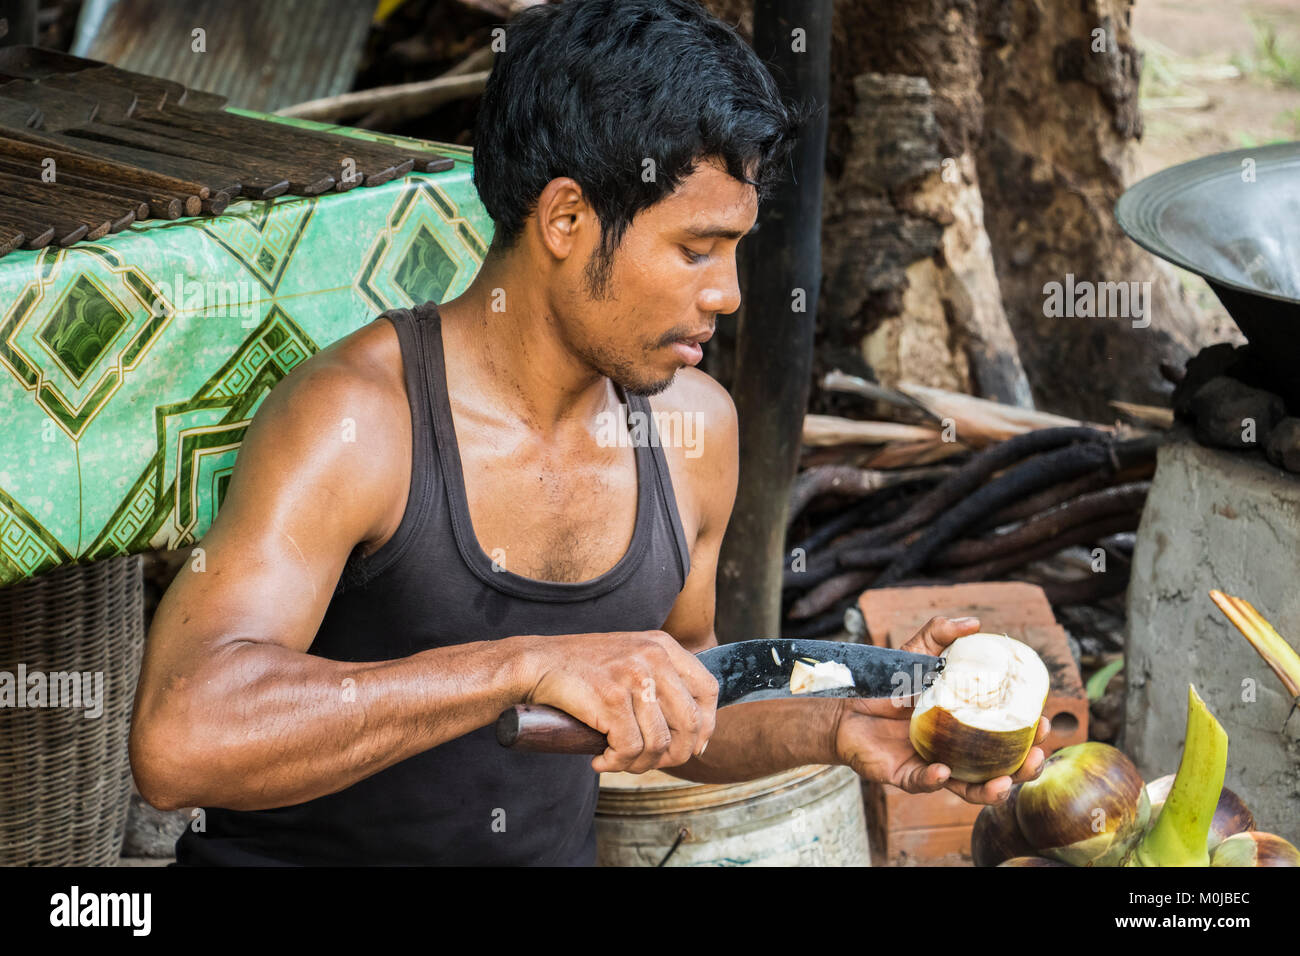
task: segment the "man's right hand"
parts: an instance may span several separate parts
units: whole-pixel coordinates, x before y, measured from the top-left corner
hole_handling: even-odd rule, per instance
[[[607,736],[609,748],[591,762],[596,772],[637,772],[680,765],[703,751],[715,728],[718,682],[696,658],[668,634],[659,630],[509,638],[520,643],[524,665],[522,702],[552,706],[566,712]]]

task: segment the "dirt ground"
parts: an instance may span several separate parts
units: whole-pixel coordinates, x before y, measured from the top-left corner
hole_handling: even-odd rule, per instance
[[[1207,154],[1300,139],[1300,4],[1293,0],[1136,0],[1133,17],[1133,32],[1144,55],[1141,98],[1145,129],[1139,148],[1139,177]],[[1200,307],[1215,339],[1244,341],[1218,300],[1200,278],[1179,270],[1184,286]]]
[[[1211,153],[1300,138],[1300,5],[1293,0],[1136,0],[1132,29],[1144,54],[1142,104],[1146,128],[1140,147],[1141,175],[1147,175],[1165,167]],[[1269,53],[1270,35],[1274,54]]]

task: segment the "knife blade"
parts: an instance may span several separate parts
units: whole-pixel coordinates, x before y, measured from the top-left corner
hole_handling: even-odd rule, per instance
[[[886,697],[896,693],[907,698],[919,693],[944,666],[939,657],[868,645],[808,639],[761,639],[721,645],[703,651],[696,657],[719,683],[718,708],[754,701],[796,697],[801,698],[851,697],[872,698]],[[524,704],[503,711],[496,724],[497,741],[504,747],[527,752],[579,754],[601,754],[608,748],[605,735],[561,710],[547,706]],[[835,661],[848,668],[854,685],[798,694],[790,693],[790,677],[795,661],[805,658],[816,662]]]

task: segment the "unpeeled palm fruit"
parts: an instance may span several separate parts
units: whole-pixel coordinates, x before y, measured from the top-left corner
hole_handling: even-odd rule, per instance
[[[1196,692],[1194,686],[1189,684],[1187,721],[1179,767],[1157,822],[1146,832],[1121,865],[1141,867],[1209,866],[1208,840],[1214,812],[1224,786],[1227,762],[1228,739],[1225,731]]]
[[[940,654],[945,663],[932,684],[921,692],[910,720],[909,735],[914,748],[924,761],[947,764],[954,780],[978,784],[1014,772],[1022,765],[1034,741],[1037,727],[1051,685],[1047,669],[1031,647],[1006,635],[979,633],[957,639]]]
[[[1018,856],[997,864],[1001,867],[1066,867],[1070,864],[1043,857],[1035,856]]]
[[[979,813],[972,827],[971,839],[972,861],[976,867],[992,867],[997,866],[1012,858],[1033,856],[1034,851],[1021,832],[1016,816],[1016,801],[1021,784],[1015,784],[1006,799],[998,803],[984,806]]]
[[[1223,840],[1232,835],[1255,829],[1256,824],[1251,813],[1242,800],[1229,788],[1223,787],[1210,825],[1206,848],[1211,853]],[[1151,808],[1148,830],[1155,825],[1175,779],[1175,774],[1168,774],[1148,783],[1146,789]]]
[[[1036,853],[1076,866],[1115,866],[1143,836],[1151,808],[1143,781],[1134,763],[1118,749],[1107,744],[1089,741],[1060,749],[1047,758],[1040,776],[1023,784],[1016,801],[1017,819],[1024,837]]]
[[[1257,831],[1249,831],[1232,835],[1223,840],[1211,854],[1210,863],[1211,867],[1300,867],[1300,850],[1283,838],[1274,834]]]

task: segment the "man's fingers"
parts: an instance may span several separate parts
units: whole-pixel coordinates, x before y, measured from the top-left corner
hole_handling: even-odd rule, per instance
[[[911,759],[902,769],[898,783],[900,788],[910,793],[932,792],[942,788],[949,782],[951,771],[946,765],[938,763],[925,764],[917,757]]]
[[[1004,775],[981,784],[965,783],[958,781],[950,781],[947,786],[953,792],[968,802],[976,804],[994,804],[1002,802],[1009,794],[1012,787],[1012,777]]]
[[[669,672],[653,683],[649,689],[641,693],[656,700],[673,738],[665,759],[660,766],[676,766],[689,760],[699,747],[699,742],[708,737],[701,737],[702,729],[712,726],[703,710],[678,674]]]
[[[980,624],[978,618],[972,617],[948,618],[937,616],[926,623],[918,633],[904,645],[902,649],[910,652],[937,655],[956,639],[979,631]]]
[[[1013,781],[1019,783],[1034,779],[1040,775],[1045,764],[1044,750],[1036,746],[1031,748],[1024,762],[1012,777]]]
[[[664,635],[667,640],[660,642],[669,653],[670,661],[683,684],[685,692],[693,698],[701,717],[698,735],[703,742],[707,742],[716,728],[716,713],[719,688],[716,678],[700,662],[697,656],[688,651],[669,635]]]
[[[1008,776],[1001,776],[982,784],[975,784],[951,779],[951,768],[941,763],[925,764],[917,757],[902,769],[898,785],[909,793],[931,792],[945,787],[968,802],[979,804],[994,804],[1000,802],[1011,789],[1012,779]]]
[[[699,660],[697,656],[688,651],[669,635],[663,635],[666,639],[659,642],[668,652],[672,665],[681,677],[691,695],[703,706],[707,706],[710,710],[715,709],[719,689],[716,678]]]
[[[641,728],[636,718],[630,695],[625,719],[613,723],[606,733],[608,747],[605,752],[593,760],[592,768],[598,772],[615,772],[627,770],[643,751],[645,746]]]
[[[980,784],[964,783],[960,781],[950,781],[947,786],[950,790],[969,802],[977,804],[994,804],[1002,802],[1009,794],[1014,785],[1035,779],[1040,775],[1045,762],[1045,757],[1042,749],[1036,746],[1031,748],[1020,768],[1011,776],[1003,775]]]
[[[1045,759],[1042,749],[1034,746],[1014,776],[1003,775],[982,783],[970,783],[949,779],[947,768],[940,764],[930,764],[926,766],[926,774],[921,774],[922,779],[931,780],[942,778],[942,785],[968,802],[975,804],[997,804],[1006,799],[1015,784],[1034,779],[1040,775]],[[943,768],[943,773],[939,772],[934,768]]]
[[[628,767],[629,772],[638,773],[657,768],[663,761],[671,746],[673,734],[662,708],[657,694],[647,694],[641,691],[632,693],[633,708],[644,744],[642,752]]]
[[[898,699],[891,696],[882,698],[845,698],[845,707],[848,712],[870,716],[894,719],[910,720],[914,707],[916,697],[905,697]]]
[[[1034,743],[1038,744],[1043,742],[1050,732],[1051,726],[1050,720],[1043,715],[1039,720],[1035,735]]]

